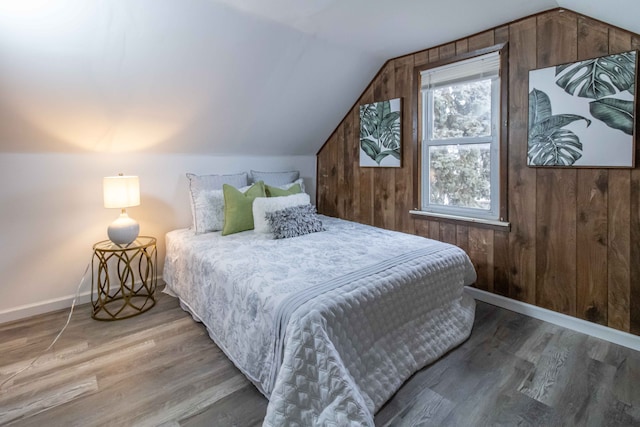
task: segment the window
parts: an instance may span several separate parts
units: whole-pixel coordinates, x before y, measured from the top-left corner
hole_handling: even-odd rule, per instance
[[[500,57],[499,50],[490,53],[427,70],[421,72],[422,175],[421,210],[427,213],[451,215],[473,219],[504,220],[501,210],[500,102],[501,98]]]

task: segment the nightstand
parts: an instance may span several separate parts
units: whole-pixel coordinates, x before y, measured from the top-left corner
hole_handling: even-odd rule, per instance
[[[125,319],[142,313],[153,307],[156,303],[154,294],[157,283],[156,267],[157,263],[156,238],[147,236],[139,236],[135,241],[127,245],[118,245],[108,240],[96,243],[93,247],[92,270],[92,318],[99,320],[114,320]]]

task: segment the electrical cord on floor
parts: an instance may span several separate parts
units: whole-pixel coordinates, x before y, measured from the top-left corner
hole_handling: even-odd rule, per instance
[[[85,269],[73,299],[69,314],[67,318],[66,323],[48,347],[38,355],[26,366],[20,369],[11,375],[0,383],[0,390],[10,381],[18,375],[23,372],[32,367],[40,357],[47,353],[55,344],[61,336],[66,329],[70,322],[80,291],[85,280],[91,263],[88,263]]]

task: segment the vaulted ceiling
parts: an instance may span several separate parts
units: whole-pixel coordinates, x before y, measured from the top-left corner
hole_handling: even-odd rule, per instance
[[[0,2],[0,152],[124,152],[133,151],[261,155],[314,154],[384,62],[390,58],[460,38],[547,9],[561,6],[640,34],[640,4],[635,0],[429,0],[94,0],[9,0]]]

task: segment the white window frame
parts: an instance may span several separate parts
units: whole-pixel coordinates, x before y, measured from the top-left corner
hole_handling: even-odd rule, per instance
[[[421,75],[422,129],[421,206],[421,212],[439,214],[452,217],[497,221],[500,217],[500,164],[501,120],[500,113],[501,91],[499,52],[492,52],[466,60],[423,71]],[[486,144],[490,143],[490,206],[488,210],[476,208],[452,206],[430,203],[430,169],[429,148],[433,146]],[[433,109],[433,90],[439,88],[465,83],[490,79],[491,79],[491,135],[486,137],[469,137],[438,139],[433,139],[433,114],[429,114]],[[492,62],[490,67],[483,70],[482,61]],[[429,83],[436,79],[436,84]],[[451,79],[446,78],[450,75]]]

